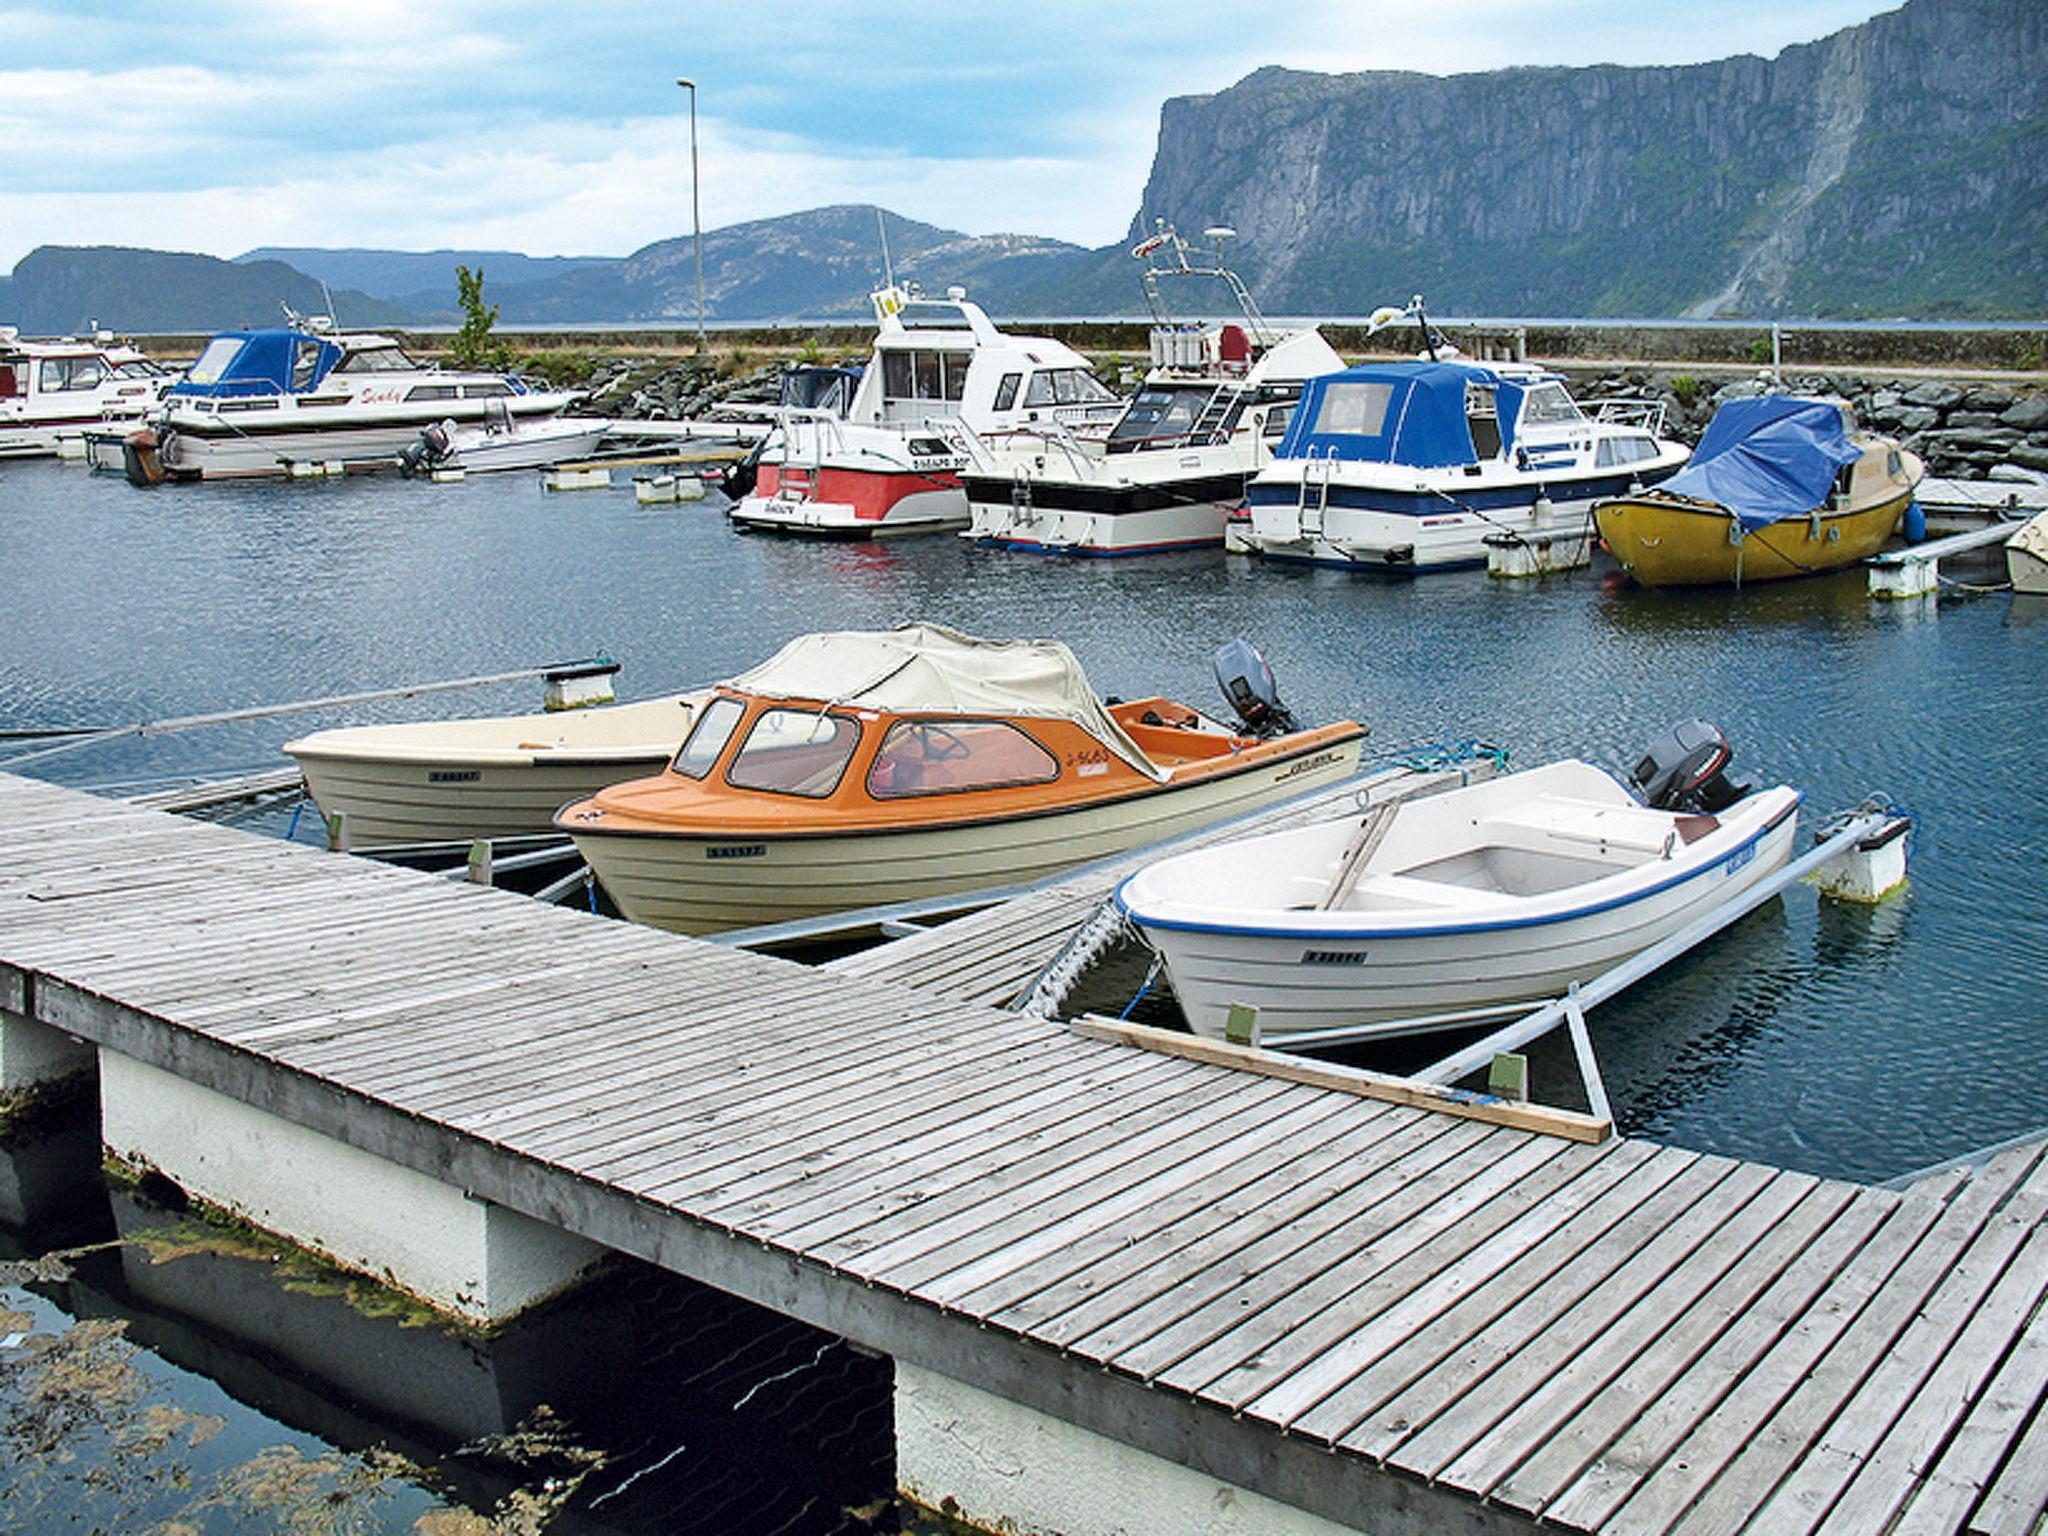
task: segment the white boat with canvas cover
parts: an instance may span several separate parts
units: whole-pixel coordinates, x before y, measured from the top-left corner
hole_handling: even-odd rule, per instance
[[[1132,255],[1149,261],[1143,283],[1154,322],[1150,335],[1151,372],[1105,437],[1079,435],[1055,423],[1035,423],[975,439],[972,462],[963,478],[973,518],[964,536],[994,546],[1031,552],[1110,556],[1222,545],[1229,511],[1241,503],[1251,477],[1270,460],[1306,380],[1346,366],[1315,328],[1285,331],[1268,323],[1240,278],[1223,261],[1221,243],[1234,232],[1218,226],[1205,232],[1217,249],[1199,252],[1162,220],[1155,234],[1134,248]],[[1227,289],[1240,317],[1230,322],[1175,323],[1170,315],[1163,284],[1190,279]]]
[[[1551,999],[1637,954],[1784,866],[1792,850],[1801,795],[1785,786],[1745,793],[1719,776],[1728,754],[1716,731],[1693,721],[1651,750],[1650,805],[1600,768],[1575,759],[1334,821],[1170,856],[1124,881],[1115,902],[1159,954],[1191,1029],[1222,1038],[1233,1004],[1257,1008],[1260,1034],[1269,1041],[1327,1028],[1384,1024],[1387,1037],[1444,1026],[1443,1014]]]
[[[891,285],[872,295],[878,326],[872,356],[844,412],[783,408],[757,456],[753,491],[734,502],[730,516],[745,528],[853,539],[960,528],[969,522],[969,506],[959,475],[969,462],[969,436],[1056,422],[1074,431],[1105,431],[1122,408],[1116,396],[1092,374],[1086,359],[1055,339],[1002,333],[958,286],[936,300]]]
[[[346,814],[348,843],[352,849],[550,834],[557,808],[613,783],[659,771],[687,734],[703,694],[693,692],[629,703],[525,715],[336,728],[289,741],[284,749],[298,763],[322,815]]]

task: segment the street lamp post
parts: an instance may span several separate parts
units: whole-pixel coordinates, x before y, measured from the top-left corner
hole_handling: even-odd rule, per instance
[[[708,339],[706,333],[701,231],[696,113],[697,89],[693,79],[682,77],[676,83],[689,92],[692,210],[698,348],[700,352],[708,350]]]

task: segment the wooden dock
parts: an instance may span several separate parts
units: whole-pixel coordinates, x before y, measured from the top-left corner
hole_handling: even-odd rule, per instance
[[[2039,1533],[2048,1512],[2048,1154],[2030,1146],[1895,1193],[1623,1138],[1590,1144],[1136,1048],[879,976],[822,971],[0,775],[0,1006],[556,1227],[641,1257],[1126,1446],[1378,1536],[1456,1531]]]

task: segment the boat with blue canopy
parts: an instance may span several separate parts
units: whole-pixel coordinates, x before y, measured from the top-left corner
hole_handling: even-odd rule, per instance
[[[437,423],[528,422],[557,416],[575,397],[567,392],[536,388],[515,375],[479,370],[444,369],[417,362],[386,334],[333,332],[319,322],[218,332],[167,396],[151,427],[156,465],[175,479],[284,473],[294,462],[394,462],[424,429]]]
[[[1658,483],[1684,464],[1688,450],[1663,436],[1663,404],[1649,400],[1607,401],[1589,416],[1573,399],[1560,375],[1524,362],[1472,362],[1456,355],[1429,326],[1418,299],[1403,311],[1381,311],[1374,324],[1412,315],[1423,328],[1425,357],[1370,363],[1310,380],[1272,462],[1251,483],[1232,546],[1268,558],[1406,573],[1485,564],[1487,536],[1584,527],[1594,503]]]
[[[1732,584],[1818,574],[1862,560],[1880,549],[1894,534],[1925,471],[1921,461],[1887,436],[1856,430],[1845,402],[1781,393],[1729,400],[1719,408],[1687,467],[1652,490],[1603,502],[1594,512],[1603,543],[1634,579],[1645,585]]]

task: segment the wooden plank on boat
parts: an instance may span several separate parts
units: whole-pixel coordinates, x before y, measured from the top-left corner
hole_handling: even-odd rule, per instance
[[[1613,1136],[1612,1122],[1578,1112],[1530,1104],[1521,1104],[1367,1071],[1098,1016],[1084,1016],[1068,1026],[1087,1038],[1117,1042],[1235,1069],[1338,1090],[1456,1116],[1591,1144]]]

